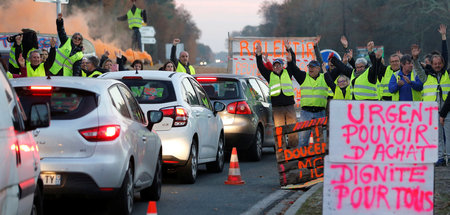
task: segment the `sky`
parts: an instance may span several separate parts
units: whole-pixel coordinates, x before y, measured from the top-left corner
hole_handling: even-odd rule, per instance
[[[261,24],[262,18],[258,13],[259,10],[264,1],[262,0],[175,0],[177,6],[183,5],[185,9],[189,11],[193,20],[201,31],[201,35],[198,42],[209,46],[215,54],[216,52],[227,51],[226,42],[229,33],[233,31],[240,31],[247,25],[251,25],[253,26]],[[270,2],[282,2],[282,0],[270,0]]]

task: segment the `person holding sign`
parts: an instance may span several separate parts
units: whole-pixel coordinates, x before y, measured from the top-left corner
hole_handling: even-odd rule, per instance
[[[269,85],[270,94],[272,105],[273,119],[275,127],[296,123],[297,121],[296,113],[294,105],[295,104],[294,95],[294,90],[292,82],[293,71],[291,70],[283,69],[283,60],[280,58],[275,59],[272,64],[272,71],[268,70],[265,66],[262,57],[262,51],[261,44],[257,43],[255,52],[257,64],[258,69],[262,76],[268,81]],[[298,133],[293,133],[288,135],[288,148],[295,148],[298,144]],[[286,50],[290,47],[286,46]]]
[[[349,68],[338,59],[331,54],[329,57],[329,61],[331,61],[336,67],[340,74],[346,75],[347,77],[351,77],[350,82],[352,90],[352,100],[378,100],[377,83],[377,70],[373,67],[369,67],[366,58],[358,58],[355,63],[356,69]],[[367,45],[367,50],[373,50],[374,42],[370,41]],[[371,51],[368,56],[373,60],[370,61],[375,61],[375,54]]]
[[[288,64],[287,69],[293,71],[293,75],[299,84],[301,91],[301,104],[300,121],[306,121],[318,118],[326,117],[326,109],[328,101],[328,88],[333,86],[333,77],[338,77],[338,71],[336,70],[324,74],[321,70],[321,66],[319,62],[315,60],[310,61],[308,64],[308,73],[299,69],[296,64],[295,54],[289,46],[289,42],[285,42],[288,50],[287,58]],[[311,130],[300,132],[300,136],[299,147],[306,146],[309,144],[309,139],[311,134]],[[318,37],[314,42],[314,46],[317,46],[320,37]]]
[[[176,58],[176,47],[179,42],[180,44],[180,38],[179,40],[178,38],[173,40],[173,46],[171,50],[171,55],[170,57],[171,61],[175,63],[176,67],[176,71],[179,72],[187,73],[191,75],[195,75],[195,70],[193,66],[189,64],[189,53],[185,51],[182,51],[180,54],[179,59]]]

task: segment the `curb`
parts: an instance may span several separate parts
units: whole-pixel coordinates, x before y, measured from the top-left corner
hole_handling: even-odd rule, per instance
[[[321,187],[323,186],[323,182],[321,183],[319,183],[313,186],[312,187],[312,188],[307,191],[296,200],[292,205],[285,213],[285,215],[295,215],[297,212],[308,198],[314,193]]]
[[[266,209],[268,205],[270,205],[275,202],[281,199],[291,191],[287,190],[277,190],[277,191],[273,193],[265,198],[261,200],[252,207],[245,212],[240,215],[248,215],[261,214]]]

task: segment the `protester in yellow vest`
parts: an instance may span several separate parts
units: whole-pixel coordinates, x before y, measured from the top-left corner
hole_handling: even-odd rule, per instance
[[[388,86],[392,77],[395,73],[399,73],[400,69],[400,58],[403,56],[399,53],[392,54],[389,58],[389,64],[391,65],[386,66],[383,64],[382,59],[382,50],[378,49],[376,53],[376,61],[371,63],[377,69],[379,85],[378,84],[378,90],[379,96],[381,100],[386,101],[391,101],[393,96]]]
[[[53,65],[50,69],[50,71],[53,75],[64,76],[81,76],[81,61],[83,57],[83,48],[82,44],[83,38],[80,33],[74,33],[73,37],[69,39],[64,28],[64,21],[60,12],[56,21],[57,26],[57,30],[60,43],[60,46],[57,50],[56,56]]]
[[[377,81],[378,83],[376,70],[373,66],[369,67],[367,60],[364,58],[358,58],[355,63],[355,69],[348,67],[344,64],[337,58],[330,54],[329,59],[336,67],[340,74],[350,77],[350,87],[352,94],[352,100],[378,100]],[[371,51],[368,56],[371,58],[375,58],[375,54]],[[367,46],[374,46],[373,41],[370,41]],[[376,61],[374,59],[370,61]]]
[[[170,58],[172,62],[174,62],[176,67],[176,71],[179,72],[187,73],[191,75],[195,75],[195,70],[193,66],[189,64],[189,53],[185,51],[182,51],[180,54],[179,59],[176,58],[176,47],[179,42],[180,44],[180,39],[177,38],[173,40],[173,45],[171,50],[171,54]]]
[[[442,38],[442,54],[433,54],[431,58],[431,69],[425,71],[424,77],[418,74],[420,79],[423,79],[424,87],[422,94],[423,101],[437,101],[440,112],[444,104],[450,91],[450,76],[447,69],[448,59],[448,49],[446,41],[446,34],[447,26],[442,24],[441,24],[438,30]],[[448,159],[450,151],[450,115],[446,115],[446,118],[440,118],[439,129],[438,159],[437,166],[442,165],[446,163],[445,158]],[[415,67],[419,67],[420,63],[418,62],[417,57],[413,55]],[[412,47],[412,51],[416,50],[420,51],[417,45]]]
[[[146,11],[143,9],[138,8],[135,4],[136,4],[136,0],[131,0],[132,4],[133,4],[130,10],[128,10],[127,14],[124,15],[117,18],[117,20],[122,21],[128,21],[128,25],[129,29],[133,30],[132,41],[132,45],[131,43],[132,50],[141,51],[142,46],[141,39],[141,34],[139,30],[143,25],[143,23],[147,23],[147,18]]]
[[[301,104],[301,108],[299,122],[325,117],[326,115],[326,109],[328,101],[327,99],[328,95],[328,88],[334,85],[331,75],[337,77],[338,70],[325,73],[323,73],[322,68],[319,62],[315,60],[310,61],[308,64],[308,72],[302,71],[296,64],[296,55],[290,48],[287,57],[288,65],[287,69],[293,71],[293,75],[300,86],[301,94],[300,102]],[[299,148],[300,147],[309,145],[309,139],[311,134],[311,130],[300,132]],[[317,46],[320,39],[320,37],[316,37],[314,41],[314,46]],[[288,44],[288,40],[284,43]]]
[[[396,72],[392,75],[388,87],[391,94],[392,92],[392,101],[422,101],[422,94],[423,84],[417,75],[417,72],[413,68],[413,61],[410,55],[407,54],[402,56],[401,60],[401,70]]]
[[[350,79],[346,76],[344,75],[340,75],[334,84],[338,84],[333,86],[335,87],[330,87],[330,88],[335,90],[333,90],[334,94],[333,99],[340,100],[351,100],[352,98],[352,96],[349,84],[350,83]]]
[[[40,50],[34,50],[30,52],[30,55],[28,60],[27,61],[22,57],[22,53],[19,57],[18,62],[20,66],[20,71],[21,71],[19,75],[13,74],[14,78],[23,77],[44,77],[50,74],[49,70],[52,65],[55,58],[56,52],[55,47],[56,43],[56,39],[55,38],[51,38],[50,43],[51,47],[49,55],[46,61],[47,62],[42,62]]]
[[[257,67],[262,76],[266,79],[269,84],[270,95],[272,106],[273,119],[275,127],[296,123],[297,121],[295,108],[294,91],[292,83],[292,71],[283,68],[283,60],[279,58],[274,60],[272,67],[272,71],[268,70],[265,66],[262,57],[262,49],[260,44],[258,43],[255,51]],[[287,147],[292,148],[296,147],[298,144],[298,133],[293,133],[288,135],[288,140]]]
[[[31,51],[38,49],[38,43],[36,31],[32,29],[24,28],[21,33],[8,37],[7,40],[8,42],[12,43],[10,52],[9,53],[9,59],[8,70],[13,74],[19,75],[20,71],[18,61],[19,55],[23,55],[26,61],[27,61]]]
[[[91,56],[87,58],[87,61],[86,66],[87,70],[82,72],[82,77],[90,77],[94,78],[98,76],[103,74],[106,70],[99,67],[99,60],[98,58],[94,56]]]

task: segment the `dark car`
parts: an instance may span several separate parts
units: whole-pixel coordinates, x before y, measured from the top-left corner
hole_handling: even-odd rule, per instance
[[[226,142],[225,148],[228,152],[235,146],[239,152],[246,152],[247,157],[252,160],[257,161],[261,160],[262,152],[262,147],[274,147],[273,131],[274,125],[272,115],[270,99],[268,86],[259,77],[227,74],[203,74],[194,76],[204,89],[212,101],[220,101],[226,105],[226,111],[219,112],[223,122]]]

